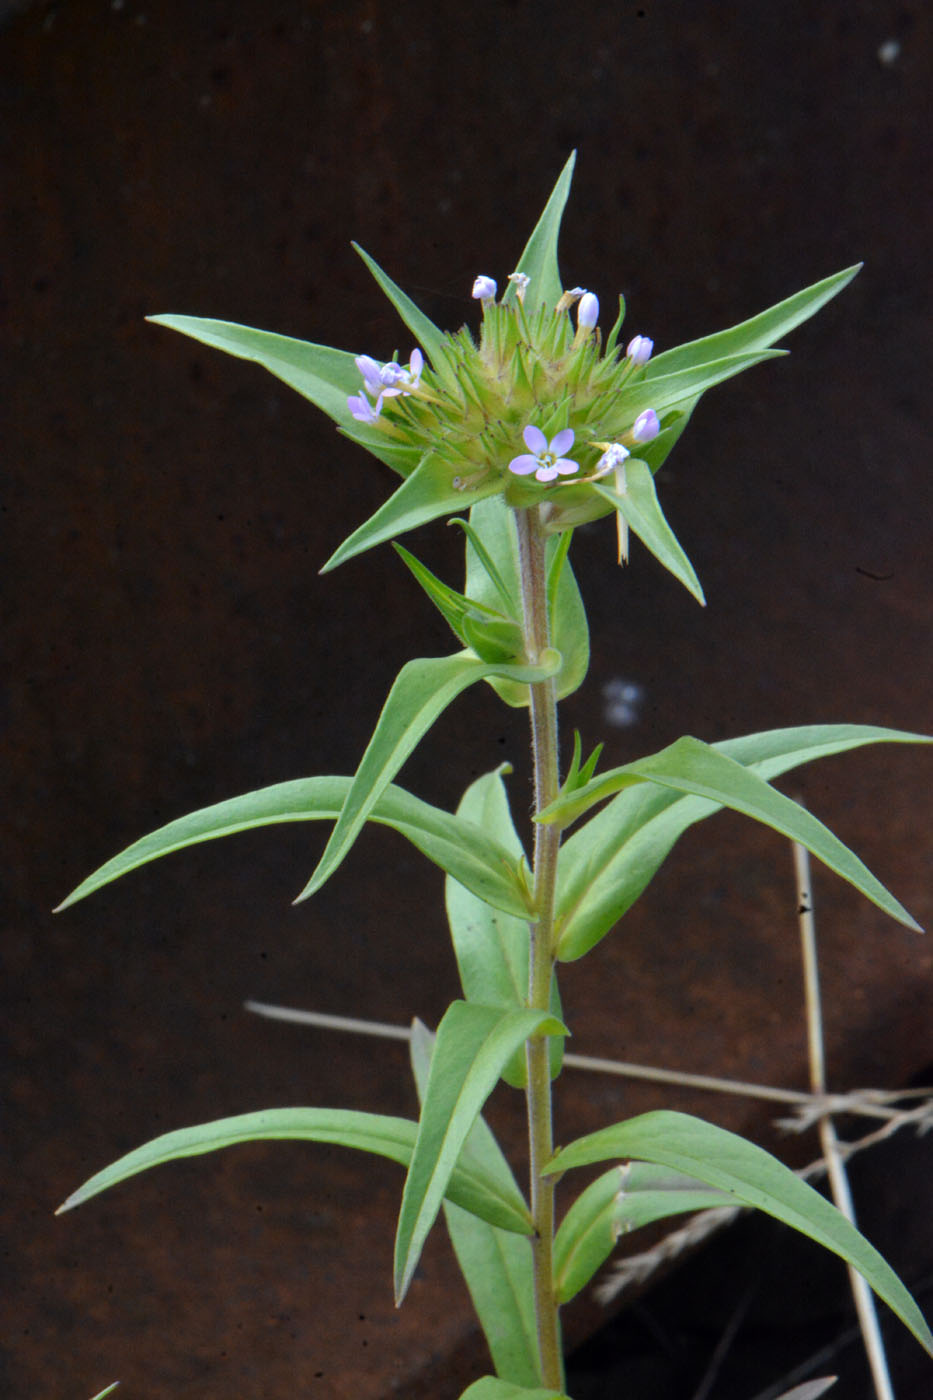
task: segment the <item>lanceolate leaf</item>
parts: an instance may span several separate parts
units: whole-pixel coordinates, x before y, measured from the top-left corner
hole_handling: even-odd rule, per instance
[[[646,379],[653,380],[730,355],[752,352],[768,347],[811,316],[845,287],[860,270],[861,264],[857,264],[814,284],[739,325],[663,352],[653,357],[645,368]]]
[[[393,547],[447,622],[463,646],[469,647],[484,659],[491,661],[511,661],[524,654],[524,640],[521,624],[450,588],[407,550],[394,541]]]
[[[218,320],[180,315],[160,315],[146,318],[151,322],[172,329],[233,356],[259,364],[319,407],[335,421],[352,429],[354,424],[347,405],[347,397],[358,392],[361,380],[352,353]]]
[[[596,943],[642,892],[681,833],[692,823],[726,806],[755,817],[801,843],[899,921],[916,928],[912,919],[851,852],[810,814],[769,786],[767,780],[811,759],[873,742],[930,742],[922,736],[870,726],[811,726],[798,729],[777,730],[711,746],[684,739],[651,757],[598,776],[584,787],[551,805],[546,816],[566,820],[617,790],[624,789],[611,805],[568,840],[561,850],[558,900],[559,956],[568,960],[580,956]],[[666,789],[695,795],[678,798],[628,786],[646,779]]]
[[[631,457],[625,464],[626,491],[621,493],[601,483],[595,483],[595,490],[614,506],[623,516],[632,530],[660,563],[674,575],[701,604],[705,604],[704,594],[691,563],[668,523],[659,504],[651,471],[645,462]]]
[[[529,978],[529,915],[515,917],[494,907],[453,878],[446,879],[446,909],[465,1000],[489,1006],[522,1007],[527,1001]],[[525,860],[522,846],[513,824],[504,783],[501,768],[478,779],[466,791],[456,815],[486,833],[509,853],[511,864],[518,869]],[[511,1086],[524,1089],[527,1079],[524,1051],[521,1047],[503,1069],[503,1077]],[[552,1076],[559,1074],[563,1053],[563,1037],[553,1037],[549,1044]],[[562,1017],[556,978],[552,981],[551,1014],[558,1018]]]
[[[195,844],[263,826],[285,822],[316,820],[337,820],[353,782],[350,777],[316,777],[277,784],[214,805],[174,821],[134,843],[91,875],[59,905],[59,911],[145,863]],[[482,899],[512,914],[527,914],[527,898],[519,865],[508,850],[479,827],[426,803],[394,785],[387,786],[370,813],[369,819],[393,827],[428,857]]]
[[[406,1181],[399,1217],[395,1251],[395,1293],[397,1303],[405,1296],[428,1233],[441,1206],[450,1176],[473,1124],[512,1053],[533,1034],[566,1034],[565,1028],[545,1012],[484,1007],[471,1003],[453,1002],[438,1029],[414,1152]]]
[[[668,1110],[648,1113],[588,1135],[556,1153],[544,1173],[550,1174],[612,1158],[634,1158],[667,1166],[729,1193],[735,1202],[758,1208],[814,1239],[857,1269],[881,1298],[893,1309],[927,1351],[933,1354],[933,1336],[911,1295],[881,1256],[831,1204],[767,1152],[737,1136],[694,1117]]]
[[[663,1218],[735,1203],[732,1198],[689,1177],[644,1163],[631,1162],[611,1169],[585,1189],[569,1209],[556,1234],[554,1246],[554,1263],[558,1300],[562,1304],[570,1300],[586,1285],[612,1252],[620,1235]]]
[[[391,689],[347,796],[331,837],[315,871],[298,900],[306,898],[322,886],[344,858],[381,795],[415,747],[443,710],[468,686],[492,674],[525,681],[545,679],[560,667],[560,655],[551,652],[537,668],[486,663],[467,651],[449,657],[412,660],[402,668]]]
[[[530,1240],[513,1232],[501,1230],[454,1206],[448,1197],[443,1204],[449,1236],[487,1342],[497,1376],[514,1384],[535,1386],[540,1380],[534,1299],[533,1266]],[[505,1193],[518,1192],[510,1167],[487,1124],[480,1115],[469,1132],[460,1159],[462,1167],[476,1162],[488,1177],[500,1183]],[[423,1098],[427,1082],[434,1038],[418,1020],[412,1027],[411,1057],[419,1098]]]
[[[354,242],[353,246],[404,322],[418,341],[437,372],[444,362],[443,343],[443,334],[401,289],[394,283],[369,254]]]
[[[570,188],[576,156],[574,151],[565,165],[540,218],[519,260],[515,270],[528,276],[530,280],[526,295],[528,308],[537,309],[542,303],[553,310],[561,296],[562,292],[557,255],[557,245],[562,216]],[[509,284],[501,299],[504,305],[511,303],[515,297],[514,284]]]
[[[644,784],[622,790],[603,811],[590,818],[560,849],[558,892],[558,921],[561,959],[576,959],[600,940],[642,893],[681,834],[693,823],[721,810],[723,804],[704,798],[680,795],[671,789]],[[916,742],[923,737],[873,726],[833,725],[779,729],[714,744],[716,750],[754,770],[762,779],[771,780],[801,764],[875,742]]]
[[[491,475],[482,485],[463,489],[454,485],[450,465],[430,453],[375,513],[346,539],[321,569],[321,573],[326,573],[351,558],[375,546],[436,518],[464,508],[501,490],[501,480]]]
[[[638,381],[625,386],[625,408],[634,418],[645,409],[652,408],[660,415],[670,409],[688,404],[709,388],[739,374],[758,363],[783,356],[786,351],[762,350],[751,353],[725,356],[719,359],[679,369],[663,376]]]
[[[59,1207],[59,1213],[80,1205],[92,1197],[138,1173],[169,1162],[248,1142],[278,1140],[325,1142],[373,1153],[407,1166],[411,1159],[417,1135],[417,1124],[407,1119],[349,1110],[306,1108],[283,1108],[244,1114],[167,1133],[140,1147],[90,1178]],[[527,1208],[517,1187],[498,1174],[490,1176],[475,1159],[463,1167],[455,1163],[444,1189],[465,1209],[500,1228],[526,1235],[531,1227]]]

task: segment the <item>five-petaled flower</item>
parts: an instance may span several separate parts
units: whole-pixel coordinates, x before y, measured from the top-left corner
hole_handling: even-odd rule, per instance
[[[572,474],[578,470],[578,464],[561,455],[573,445],[575,434],[573,429],[565,428],[556,433],[549,444],[543,432],[536,425],[530,424],[523,430],[523,439],[530,452],[518,455],[509,462],[509,470],[518,475],[529,475],[533,473],[538,481],[549,482],[560,476]]]

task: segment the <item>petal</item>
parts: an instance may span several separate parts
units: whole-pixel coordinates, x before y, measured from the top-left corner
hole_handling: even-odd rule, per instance
[[[411,355],[409,363],[409,371],[415,380],[419,379],[423,368],[424,360],[422,352],[419,348],[415,348]]]
[[[558,467],[555,463],[551,465],[541,466],[535,473],[537,481],[548,482],[554,480],[558,474]]]
[[[534,425],[530,424],[523,430],[523,438],[527,447],[534,453],[539,454],[547,451],[548,447],[547,440],[541,429]]]
[[[569,459],[563,458],[559,458],[553,463],[557,473],[564,475],[575,473],[578,469],[578,464]]]
[[[551,441],[549,450],[556,456],[560,456],[573,444],[575,437],[574,429],[566,428],[557,433]]]
[[[381,383],[380,376],[381,365],[366,354],[356,357],[355,362],[364,380],[365,385],[371,392],[375,392]]]
[[[510,461],[508,469],[515,474],[526,475],[536,470],[538,466],[538,457],[531,454],[521,454]]]

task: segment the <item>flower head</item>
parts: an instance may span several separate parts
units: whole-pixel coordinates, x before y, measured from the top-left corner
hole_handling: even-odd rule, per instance
[[[517,475],[529,475],[533,473],[538,481],[545,482],[553,481],[560,475],[568,475],[578,471],[578,464],[569,459],[564,458],[561,454],[572,446],[575,435],[574,430],[569,428],[562,429],[554,436],[549,444],[543,432],[536,425],[530,424],[523,429],[523,439],[530,452],[516,456],[509,462],[509,470]]]
[[[490,300],[494,300],[497,294],[497,284],[495,280],[485,275],[478,275],[473,284],[472,293],[472,297],[483,301]]]
[[[625,354],[632,364],[638,366],[644,365],[651,357],[653,350],[653,340],[645,336],[637,335],[629,342]]]

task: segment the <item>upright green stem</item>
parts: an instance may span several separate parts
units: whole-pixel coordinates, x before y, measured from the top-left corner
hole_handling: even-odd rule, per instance
[[[563,1370],[553,1267],[554,1183],[540,1174],[553,1152],[550,1066],[547,1037],[534,1037],[527,1042],[527,1105],[530,1157],[530,1199],[535,1228],[533,1240],[535,1305],[543,1384],[554,1389],[563,1389]],[[554,959],[554,911],[557,858],[561,832],[556,826],[536,824],[534,842],[534,894],[537,919],[530,927],[529,1006],[534,1009],[548,1009]],[[525,649],[529,662],[536,663],[550,644],[544,536],[537,506],[515,511],[518,532]],[[557,707],[555,683],[551,680],[531,684],[531,733],[534,774],[534,809],[535,815],[557,797],[559,785],[557,741]]]

